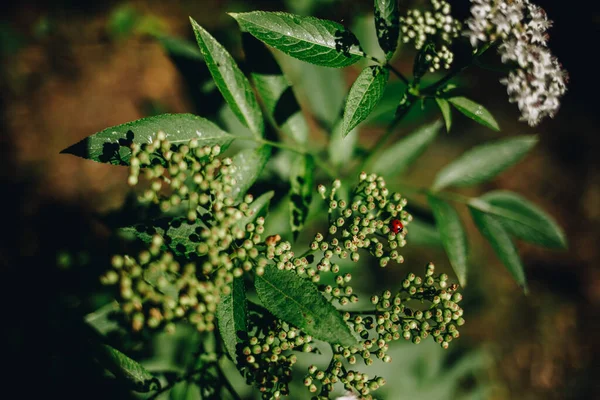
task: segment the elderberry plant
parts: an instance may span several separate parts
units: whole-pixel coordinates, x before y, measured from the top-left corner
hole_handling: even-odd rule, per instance
[[[452,124],[451,106],[488,129],[501,130],[489,110],[460,94],[451,78],[471,66],[480,66],[482,55],[494,48],[511,69],[501,82],[507,86],[510,102],[517,102],[523,119],[535,126],[543,117],[555,115],[568,78],[547,47],[547,29],[551,24],[542,9],[526,0],[500,1],[471,0],[471,18],[462,22],[453,17],[450,1],[430,0],[428,9],[411,9],[401,16],[396,1],[375,0],[374,25],[384,61],[365,53],[353,33],[337,22],[279,12],[252,12],[231,14],[243,31],[247,65],[245,74],[228,51],[211,34],[191,19],[201,56],[231,111],[250,132],[249,136],[226,131],[203,117],[186,114],[163,114],[104,129],[63,151],[80,157],[130,168],[128,180],[145,215],[136,224],[120,227],[115,233],[126,245],[113,257],[99,281],[113,289],[120,323],[134,336],[147,337],[161,331],[174,332],[180,324],[192,325],[202,339],[193,367],[183,374],[157,378],[122,352],[104,344],[100,348],[104,367],[139,391],[158,397],[183,381],[198,385],[201,398],[239,397],[222,370],[221,359],[229,358],[249,385],[256,387],[265,399],[288,396],[299,353],[332,353],[328,364],[308,366],[303,383],[314,398],[325,399],[344,389],[349,397],[369,399],[386,379],[369,375],[355,364],[372,365],[375,359],[392,362],[389,350],[395,340],[405,339],[417,344],[430,339],[446,350],[465,322],[458,285],[466,285],[469,271],[467,237],[453,202],[468,207],[474,222],[518,284],[527,291],[525,272],[514,243],[515,238],[548,247],[566,247],[563,231],[545,212],[515,193],[497,190],[473,199],[447,190],[488,181],[520,160],[538,142],[536,136],[517,136],[478,145],[439,171],[430,187],[400,187],[403,193],[426,197],[436,226],[427,227],[407,211],[407,197],[388,188],[385,178],[394,178],[412,164],[434,140],[443,125],[436,120],[384,148],[409,110],[420,102],[436,102],[449,132]],[[313,135],[279,63],[263,44],[303,61],[337,69],[365,60],[371,63],[364,68],[348,92],[343,114],[331,129],[329,160],[308,138]],[[344,261],[396,268],[406,261],[400,251],[408,243],[413,226],[426,230],[444,246],[458,283],[427,260],[423,277],[408,271],[404,280],[367,300],[351,286],[352,274],[343,270]],[[403,93],[388,129],[369,152],[356,152],[348,134],[358,128],[383,97],[392,73],[403,85]],[[287,183],[290,236],[266,233],[267,212],[279,186],[267,180],[267,190],[257,191],[269,164],[282,153],[288,157]],[[400,42],[415,49],[412,79],[408,79],[394,64]],[[315,234],[311,208],[327,226]],[[236,152],[229,147],[234,142],[247,142]],[[455,57],[455,50],[463,53],[466,45],[468,57]],[[330,157],[338,150],[348,152],[342,156]],[[433,74],[433,83],[422,85]],[[304,247],[298,238],[309,239]]]

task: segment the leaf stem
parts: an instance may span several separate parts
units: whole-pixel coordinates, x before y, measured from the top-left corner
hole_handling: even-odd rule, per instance
[[[410,84],[409,80],[398,70],[390,64],[388,63],[387,62],[384,66],[388,69],[400,79],[405,85],[409,86]]]

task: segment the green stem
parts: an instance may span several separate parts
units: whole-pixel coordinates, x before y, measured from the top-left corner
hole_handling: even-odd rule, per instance
[[[386,63],[385,66],[385,68],[389,69],[392,73],[396,75],[404,84],[408,86],[410,85],[410,81],[398,70],[388,63]]]

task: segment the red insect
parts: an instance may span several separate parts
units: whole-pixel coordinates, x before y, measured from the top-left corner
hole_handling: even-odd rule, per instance
[[[404,227],[400,220],[396,219],[390,221],[390,226],[389,226],[391,231],[397,234],[397,233],[402,232],[402,231]]]

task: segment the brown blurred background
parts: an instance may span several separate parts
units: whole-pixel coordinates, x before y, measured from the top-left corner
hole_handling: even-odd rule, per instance
[[[205,116],[216,115],[214,94],[201,88],[207,73],[205,69],[193,74],[196,64],[170,57],[156,38],[158,32],[192,40],[189,14],[239,56],[238,28],[226,12],[262,9],[304,12],[352,25],[356,18],[370,13],[371,1],[237,1],[233,0],[96,2],[65,0],[46,3],[29,1],[2,6],[0,76],[2,131],[0,139],[2,188],[4,209],[0,254],[5,315],[8,336],[4,343],[17,363],[11,368],[25,382],[46,379],[65,384],[64,370],[83,380],[74,371],[87,363],[73,351],[78,332],[61,323],[62,315],[85,304],[85,292],[96,285],[97,272],[88,270],[68,275],[60,265],[79,262],[99,269],[106,255],[107,231],[95,216],[119,210],[126,197],[125,170],[59,154],[60,150],[101,129],[159,112],[193,112]],[[496,73],[465,74],[470,96],[485,105],[496,115],[504,131],[497,136],[456,115],[456,129],[436,142],[410,173],[409,181],[426,186],[439,168],[467,148],[486,139],[523,133],[539,133],[540,144],[525,160],[489,184],[466,193],[472,194],[498,188],[513,190],[540,205],[565,228],[569,242],[569,251],[549,251],[519,243],[532,291],[525,297],[471,225],[469,230],[476,287],[467,290],[476,300],[461,338],[465,347],[489,346],[496,360],[487,372],[494,388],[488,398],[505,399],[575,399],[600,398],[599,369],[600,251],[600,149],[596,52],[600,19],[598,2],[537,1],[554,21],[549,44],[571,76],[570,86],[558,116],[534,129],[517,122],[518,112],[508,101]],[[399,57],[397,67],[407,73],[411,70],[410,57]],[[415,251],[415,255],[426,253],[443,264],[443,252]],[[468,1],[453,5],[457,14],[468,12]],[[348,85],[357,72],[351,68],[344,71]],[[368,147],[370,132],[362,130],[361,142]]]

